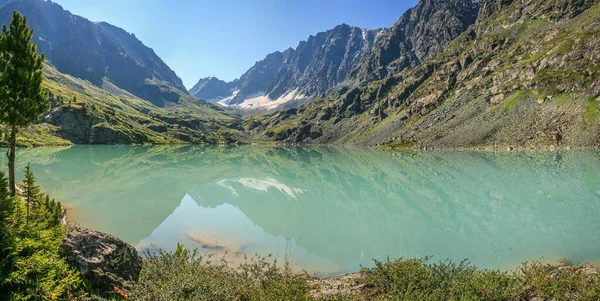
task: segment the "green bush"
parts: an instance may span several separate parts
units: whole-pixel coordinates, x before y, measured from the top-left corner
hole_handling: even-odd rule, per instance
[[[375,268],[363,268],[361,281],[366,285],[364,294],[370,299],[387,300],[529,300],[535,296],[545,300],[600,300],[600,274],[589,273],[584,266],[568,265],[556,266],[538,263],[525,263],[513,272],[503,272],[496,270],[480,270],[465,261],[458,264],[448,261],[435,264],[427,264],[429,258],[419,259],[402,259],[388,260],[384,262],[375,261]]]
[[[308,293],[310,289],[307,283],[307,276],[294,274],[288,266],[279,267],[276,262],[269,262],[267,258],[256,257],[248,259],[237,268],[228,267],[224,261],[212,261],[210,256],[205,258],[199,255],[197,251],[189,251],[179,244],[175,252],[166,252],[158,249],[155,253],[147,252],[138,283],[129,288],[129,295],[132,299],[141,300],[281,300],[308,300]]]

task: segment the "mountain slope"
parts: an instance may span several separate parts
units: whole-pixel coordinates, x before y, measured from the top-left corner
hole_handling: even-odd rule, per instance
[[[158,107],[113,85],[108,89],[101,89],[84,80],[61,73],[48,62],[44,67],[45,80],[43,85],[50,90],[49,100],[52,108],[40,118],[40,120],[20,133],[18,140],[19,146],[38,146],[80,144],[167,144],[190,143],[216,143],[229,141],[240,134],[240,119],[220,106],[200,102],[188,95],[182,98],[180,107],[166,108]]]
[[[305,107],[246,120],[245,127],[262,139],[291,142],[434,147],[493,147],[497,146],[542,147],[600,147],[600,5],[598,0],[484,0],[482,13],[477,24],[458,37],[439,55],[418,66],[356,88],[337,89]]]
[[[27,16],[30,27],[34,29],[34,40],[38,46],[38,51],[45,53],[47,58],[60,72],[90,81],[97,87],[102,87],[107,81],[137,96],[150,101],[156,105],[163,106],[179,101],[181,94],[187,94],[186,90],[181,81],[177,76],[154,52],[139,41],[134,35],[130,34],[119,28],[103,22],[95,23],[66,11],[59,5],[50,1],[38,0],[8,0],[0,10],[0,22],[9,23],[12,12],[16,10]]]

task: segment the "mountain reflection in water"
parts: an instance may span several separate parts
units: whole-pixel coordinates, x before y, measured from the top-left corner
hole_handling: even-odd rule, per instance
[[[469,258],[471,262],[481,267],[508,268],[526,260],[555,260],[566,258],[576,261],[597,260],[600,255],[600,151],[494,153],[490,152],[409,151],[399,152],[339,148],[215,147],[76,146],[69,148],[40,148],[18,150],[19,170],[30,160],[39,183],[43,189],[75,210],[80,225],[113,234],[141,248],[151,245],[172,250],[178,242],[206,253],[227,254],[227,261],[237,262],[246,254],[274,254],[281,260],[286,257],[299,267],[324,275],[356,271],[360,264],[371,265],[371,258],[434,256],[434,260]]]

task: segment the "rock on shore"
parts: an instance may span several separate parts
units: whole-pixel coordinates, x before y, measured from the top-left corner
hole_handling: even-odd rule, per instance
[[[122,289],[125,282],[133,281],[137,281],[142,265],[142,259],[135,248],[119,239],[111,235],[79,227],[74,227],[61,242],[60,253],[67,258],[68,263],[77,269],[94,287],[104,291],[113,291],[115,285]]]

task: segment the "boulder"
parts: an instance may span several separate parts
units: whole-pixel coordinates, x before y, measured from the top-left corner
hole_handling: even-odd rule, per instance
[[[94,287],[104,291],[113,291],[115,285],[116,286],[123,289],[125,282],[137,281],[142,265],[142,258],[134,247],[111,235],[79,227],[74,227],[61,242],[60,249],[60,253],[67,258],[67,262],[81,273]]]

